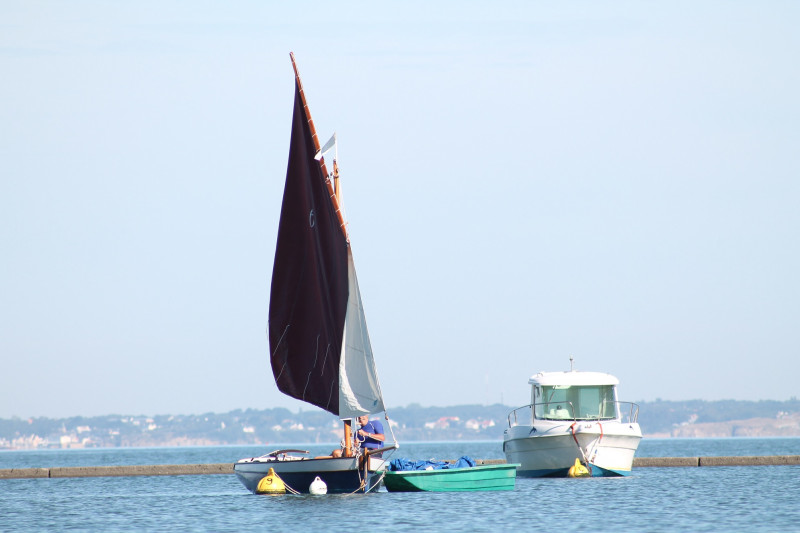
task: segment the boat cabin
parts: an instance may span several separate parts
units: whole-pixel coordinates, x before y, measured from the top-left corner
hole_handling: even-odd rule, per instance
[[[617,406],[616,387],[619,383],[618,379],[608,374],[596,372],[566,371],[568,372],[541,372],[528,379],[531,386],[531,402],[534,418],[542,420],[611,420],[619,418]]]

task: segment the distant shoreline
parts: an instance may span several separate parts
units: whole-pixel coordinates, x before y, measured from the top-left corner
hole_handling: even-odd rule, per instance
[[[341,438],[342,422],[332,414],[319,410],[304,410],[294,413],[284,408],[237,410],[222,414],[142,416],[114,415],[96,417],[0,419],[0,450],[43,449],[118,448],[246,445],[262,446],[268,442],[319,443],[337,443]],[[800,401],[793,399],[785,402],[697,401],[674,402],[660,401],[639,404],[638,422],[645,437],[650,439],[673,438],[795,437],[800,436]],[[441,407],[423,407],[416,405],[391,409],[383,425],[389,437],[393,433],[402,442],[476,441],[502,441],[511,408],[502,404]]]
[[[27,451],[52,451],[118,449],[169,448],[236,447],[262,447],[266,449],[278,448],[290,446],[295,447],[313,446],[334,447],[340,444],[334,441],[324,442],[301,442],[295,441],[291,442],[263,443],[233,443],[213,442],[193,443],[183,440],[179,443],[143,444],[112,446],[72,446],[63,448],[55,446],[49,447],[18,447],[14,448],[0,447],[0,452]],[[676,436],[666,433],[644,434],[642,439],[663,440],[740,439],[779,439],[783,438],[790,439],[800,439],[800,434],[790,435],[750,436]],[[467,442],[497,442],[500,446],[504,440],[500,439],[451,439],[417,440],[403,439],[402,443],[413,444],[424,444]]]

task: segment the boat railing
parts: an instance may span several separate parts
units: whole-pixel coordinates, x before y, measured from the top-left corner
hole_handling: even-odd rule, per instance
[[[616,403],[622,422],[627,423],[637,423],[638,421],[639,408],[638,404],[632,402],[619,401],[615,402],[606,402],[609,403]]]
[[[575,420],[574,414],[574,407],[571,402],[565,402],[546,402],[531,404],[516,409],[510,412],[508,416],[509,427],[523,424],[526,425],[533,425],[535,419],[554,420]],[[523,410],[528,411],[520,424],[520,416],[518,413]]]
[[[602,413],[612,412],[613,416],[603,416],[596,414],[576,417],[574,405],[570,402],[547,402],[531,404],[514,409],[508,414],[508,421],[509,427],[520,425],[534,425],[534,420],[559,420],[570,421],[585,420],[616,420],[619,411],[621,421],[625,423],[636,423],[638,419],[639,406],[633,402],[603,401]],[[606,404],[614,404],[613,409],[607,409]]]
[[[509,427],[520,425],[519,417],[518,412],[524,410],[528,411],[522,423],[526,425],[533,425],[533,414],[532,405],[527,405],[515,409],[510,412],[508,416],[508,421]]]

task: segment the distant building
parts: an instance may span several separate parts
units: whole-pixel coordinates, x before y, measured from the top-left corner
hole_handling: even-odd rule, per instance
[[[438,421],[425,423],[425,429],[446,429],[450,427],[451,422],[457,422],[460,420],[459,417],[442,417],[437,420]]]

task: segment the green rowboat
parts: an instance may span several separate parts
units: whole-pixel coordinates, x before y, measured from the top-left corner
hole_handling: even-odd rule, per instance
[[[408,492],[425,491],[430,492],[465,491],[513,490],[515,486],[517,464],[499,464],[476,466],[467,468],[447,469],[386,471],[383,481],[386,488],[389,492]]]

